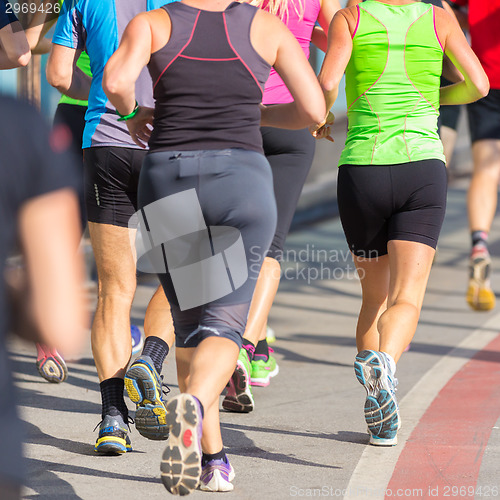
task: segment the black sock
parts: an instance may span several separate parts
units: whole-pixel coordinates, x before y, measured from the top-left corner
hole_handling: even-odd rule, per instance
[[[223,460],[227,462],[226,458],[226,454],[224,448],[224,446],[221,451],[217,453],[213,454],[207,454],[203,452],[202,457],[202,466],[204,466],[211,460]]]
[[[158,337],[154,336],[148,336],[145,340],[144,346],[142,351],[142,355],[145,355],[151,358],[158,373],[161,374],[163,363],[169,351],[169,347],[167,343],[162,339]]]
[[[105,380],[100,383],[100,387],[102,402],[102,419],[107,415],[116,416],[121,415],[125,423],[127,423],[128,417],[128,410],[124,398],[124,380],[120,378],[111,378]]]
[[[472,231],[471,234],[472,246],[474,247],[479,245],[483,246],[487,249],[488,239],[488,232],[484,231]]]
[[[255,350],[255,345],[247,339],[243,338],[242,341],[242,346],[246,351],[250,362],[252,361],[254,356]]]
[[[266,363],[269,359],[269,347],[266,339],[259,341],[256,347],[254,357],[257,359],[263,359]]]

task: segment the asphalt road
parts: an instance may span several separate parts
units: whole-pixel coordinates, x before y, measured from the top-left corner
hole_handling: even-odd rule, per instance
[[[467,178],[453,182],[449,189],[448,210],[417,333],[411,346],[398,365],[398,390],[403,426],[399,434],[399,444],[393,448],[370,447],[362,412],[365,392],[355,379],[352,365],[355,354],[354,330],[360,303],[360,289],[338,219],[307,225],[292,233],[287,242],[288,260],[270,322],[278,337],[274,347],[281,371],[268,388],[255,388],[256,411],[243,415],[221,412],[223,435],[228,454],[236,473],[234,492],[223,494],[228,499],[283,499],[291,497],[392,498],[494,498],[500,495],[500,309],[481,314],[470,310],[465,301],[469,244],[465,205]],[[121,499],[164,498],[169,496],[159,478],[159,466],[164,443],[145,440],[132,428],[131,438],[134,451],[119,457],[95,457],[93,447],[97,433],[92,431],[100,419],[99,385],[89,346],[81,360],[69,363],[70,375],[65,384],[52,385],[40,378],[35,368],[35,347],[14,340],[11,344],[22,417],[26,421],[29,482],[23,498],[52,499]],[[154,278],[141,278],[131,317],[136,324],[142,325],[145,308],[155,286]],[[500,269],[500,221],[496,220],[490,237],[494,269]],[[172,354],[162,371],[174,394],[178,393]],[[500,291],[498,271],[493,279],[494,290]],[[194,492],[192,498],[207,498],[208,493]]]

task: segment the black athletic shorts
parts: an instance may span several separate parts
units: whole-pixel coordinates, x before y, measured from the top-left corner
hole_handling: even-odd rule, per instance
[[[157,258],[155,268],[171,307],[177,347],[194,348],[207,337],[216,336],[233,340],[240,349],[252,298],[261,267],[276,229],[276,206],[273,190],[271,169],[264,155],[241,149],[169,151],[150,152],[146,157],[139,185],[139,205],[144,222],[140,229],[142,235],[147,228],[148,234],[142,237],[148,246],[154,245]],[[217,262],[221,267],[210,267]],[[150,248],[150,257],[155,250]]]
[[[82,155],[82,148],[83,134],[85,126],[85,116],[87,109],[87,107],[75,104],[61,103],[57,106],[53,122],[54,126],[61,125],[66,125],[71,133],[72,141],[72,146],[76,154],[80,156]]]
[[[60,103],[57,107],[54,117],[53,124],[54,128],[59,127],[66,127],[71,135],[71,147],[78,159],[79,170],[81,177],[80,187],[78,191],[78,195],[82,229],[86,227],[87,216],[86,212],[85,199],[83,187],[83,171],[82,148],[83,134],[85,126],[85,115],[87,107],[74,104]]]
[[[137,192],[139,176],[146,150],[121,147],[91,147],[84,150],[85,195],[87,214],[89,222],[125,227],[129,227],[129,220],[135,213],[137,209]]]
[[[310,133],[308,129],[294,130],[287,130],[270,127],[262,127],[261,132],[263,139],[263,146],[265,155],[271,166],[278,217],[276,231],[267,256],[280,261],[282,260],[284,246],[299,199],[314,158],[316,140]]]
[[[500,140],[500,89],[490,89],[489,94],[485,97],[473,103],[468,104],[467,107],[471,140],[472,143],[479,140],[488,139],[496,139]]]
[[[350,250],[359,257],[374,258],[387,254],[387,243],[391,240],[402,240],[418,242],[436,248],[438,238],[444,218],[446,205],[447,181],[446,167],[441,160],[432,159],[393,165],[340,165],[337,186],[339,211],[342,224]]]

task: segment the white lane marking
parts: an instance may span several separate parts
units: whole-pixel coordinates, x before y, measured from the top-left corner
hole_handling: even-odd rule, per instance
[[[349,481],[344,499],[371,500],[384,500],[387,487],[393,474],[398,459],[409,437],[425,412],[435,398],[445,385],[474,355],[497,337],[499,333],[500,312],[467,337],[455,348],[448,354],[439,360],[419,381],[400,402],[400,407],[402,418],[402,427],[398,433],[398,445],[390,448],[367,445]],[[464,350],[470,350],[468,357],[464,357]]]

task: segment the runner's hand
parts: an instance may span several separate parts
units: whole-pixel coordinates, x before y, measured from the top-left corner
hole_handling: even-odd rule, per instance
[[[318,124],[311,126],[309,129],[312,135],[317,139],[325,138],[331,142],[335,142],[331,134],[331,127],[335,120],[334,114],[330,111],[329,111],[324,121]]]
[[[154,112],[154,108],[144,107],[140,106],[136,115],[131,119],[126,121],[127,126],[132,139],[140,148],[146,149],[152,130]]]

